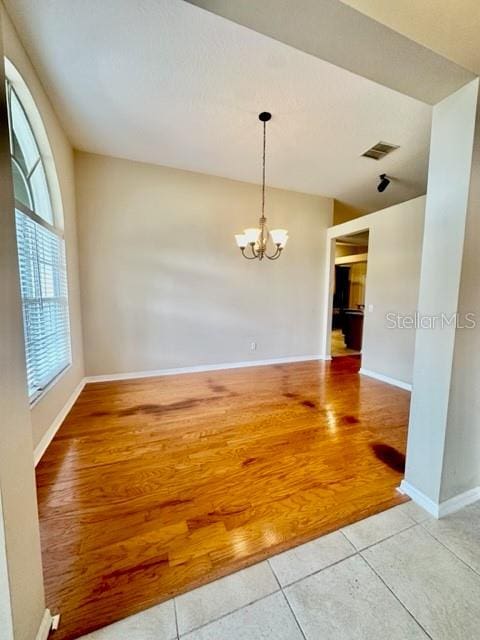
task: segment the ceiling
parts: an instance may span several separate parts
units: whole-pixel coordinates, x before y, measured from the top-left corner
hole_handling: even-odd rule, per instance
[[[367,211],[380,209],[425,193],[431,112],[432,107],[180,0],[59,0],[6,0],[7,9],[63,123],[75,149],[195,171],[251,182],[261,181],[261,129],[256,114],[265,109],[274,115],[268,126],[267,183],[272,186],[333,197]],[[361,157],[362,153],[380,140],[401,146],[381,162]],[[386,173],[395,179],[382,195],[376,191],[379,173]]]
[[[360,232],[354,233],[342,236],[338,236],[335,238],[336,242],[342,244],[346,245],[359,246],[368,246],[369,235],[369,231],[364,231]]]
[[[397,31],[338,0],[266,0],[246,2],[235,0],[184,0],[250,29],[331,63],[397,91],[433,105],[454,92],[475,78],[475,74]],[[411,0],[404,0],[396,3],[379,1],[389,6],[385,13],[395,14],[397,5],[412,4]],[[377,4],[377,0],[351,0],[364,5]],[[435,4],[437,0],[417,0],[415,5]],[[438,0],[443,4],[452,0]]]

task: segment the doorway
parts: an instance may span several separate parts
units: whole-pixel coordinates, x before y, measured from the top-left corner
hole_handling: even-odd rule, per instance
[[[336,237],[334,243],[335,256],[334,267],[334,281],[331,326],[330,352],[332,357],[360,355],[362,348],[368,254],[368,238],[369,234],[368,230],[357,233]]]

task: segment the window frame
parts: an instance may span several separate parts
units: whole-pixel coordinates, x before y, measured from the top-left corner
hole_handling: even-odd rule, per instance
[[[69,297],[68,274],[65,240],[63,227],[57,224],[58,216],[54,206],[54,201],[52,197],[51,182],[49,174],[46,169],[43,150],[24,104],[15,88],[11,79],[7,75],[6,80],[6,101],[7,105],[10,161],[16,165],[26,183],[30,202],[35,206],[34,193],[29,180],[40,163],[42,166],[50,207],[52,223],[47,220],[31,208],[16,198],[14,193],[14,208],[29,218],[35,223],[43,227],[51,233],[60,238],[63,244],[64,266],[65,271],[68,348],[68,363],[40,388],[36,389],[30,393],[27,386],[27,393],[30,407],[34,406],[59,380],[72,366],[73,360]],[[22,111],[39,155],[26,175],[19,161],[14,154],[14,130],[11,106],[11,100],[12,92]],[[25,357],[27,357],[27,334],[24,326],[24,347]],[[24,323],[23,299],[22,295],[22,318]],[[28,89],[22,78],[23,86]],[[33,106],[38,110],[32,98]],[[18,237],[17,239],[17,253],[18,251]]]

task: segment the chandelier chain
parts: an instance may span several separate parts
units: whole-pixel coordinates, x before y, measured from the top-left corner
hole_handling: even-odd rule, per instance
[[[265,169],[266,163],[266,123],[264,120],[263,125],[263,150],[262,173],[262,219],[264,218],[265,200],[265,187],[266,167]]]

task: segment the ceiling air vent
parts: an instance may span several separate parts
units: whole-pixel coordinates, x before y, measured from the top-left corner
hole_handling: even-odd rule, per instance
[[[373,158],[371,159],[380,160],[393,151],[399,148],[399,146],[384,142],[380,141],[361,155],[364,157]]]

